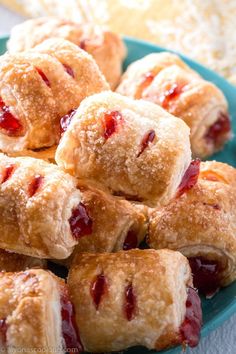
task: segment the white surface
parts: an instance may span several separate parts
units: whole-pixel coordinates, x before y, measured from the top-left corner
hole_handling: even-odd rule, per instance
[[[188,350],[186,354],[236,354],[236,315],[234,315],[218,329],[210,333],[208,337],[202,339],[198,347],[192,350]],[[0,35],[8,34],[12,26],[22,21],[22,17],[12,13],[1,6],[0,7]]]

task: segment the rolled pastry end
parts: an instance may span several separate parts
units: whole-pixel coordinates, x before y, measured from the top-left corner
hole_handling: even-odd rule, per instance
[[[74,259],[69,275],[68,282],[71,298],[75,306],[76,320],[85,350],[95,352],[119,351],[137,345],[143,345],[150,349],[163,349],[178,344],[188,345],[192,347],[198,344],[202,318],[200,299],[192,287],[191,272],[187,259],[178,252],[166,250],[141,250],[122,251],[112,254],[105,253],[101,254],[78,254]]]

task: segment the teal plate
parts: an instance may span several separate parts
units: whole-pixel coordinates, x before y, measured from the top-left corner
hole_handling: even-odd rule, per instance
[[[204,323],[201,334],[202,336],[206,336],[211,331],[218,327],[234,313],[236,312],[236,281],[233,284],[219,291],[212,299],[208,300],[202,298],[203,318]],[[230,84],[223,78],[214,72],[208,69],[184,56],[180,55],[183,60],[192,68],[198,72],[201,76],[217,85],[224,93],[227,99],[232,120],[232,127],[235,135],[236,131],[236,88]],[[160,52],[165,51],[165,49],[145,42],[126,37],[125,40],[128,50],[128,56],[124,64],[124,69],[132,62],[139,59],[144,56],[153,52]],[[236,139],[234,139],[225,146],[224,150],[212,157],[212,159],[228,163],[236,167]],[[130,348],[126,353],[129,354],[140,354],[155,353],[155,351],[149,351],[141,347]],[[6,49],[7,36],[0,38],[0,54],[4,53]],[[167,354],[176,354],[181,352],[181,347],[177,347],[158,353]]]

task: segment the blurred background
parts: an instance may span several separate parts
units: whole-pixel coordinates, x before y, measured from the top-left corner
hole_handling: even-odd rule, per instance
[[[0,0],[0,4],[4,5],[18,14],[25,17],[50,16],[56,16],[81,23],[86,22],[91,22],[106,26],[115,32],[148,40],[165,47],[177,50],[197,60],[221,74],[232,82],[236,84],[236,36],[235,31],[236,5],[235,0],[123,0],[5,0]],[[12,21],[10,17],[6,23],[10,29]],[[20,21],[20,17],[16,17],[16,21]]]

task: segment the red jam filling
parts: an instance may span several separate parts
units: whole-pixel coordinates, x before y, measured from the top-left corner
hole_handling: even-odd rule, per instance
[[[0,97],[0,128],[4,129],[5,130],[9,136],[14,136],[19,135],[20,131],[22,130],[22,126],[19,120],[10,112],[10,108],[7,106],[5,104]]]
[[[136,99],[141,99],[143,94],[143,91],[151,84],[154,79],[156,75],[154,72],[150,72],[146,73],[142,82],[141,83],[138,87],[134,97]]]
[[[132,230],[129,230],[123,244],[123,250],[128,250],[132,249],[137,248],[138,244],[138,241],[136,233]]]
[[[28,191],[29,196],[31,197],[35,195],[35,194],[38,190],[42,184],[43,180],[43,177],[40,175],[36,175],[29,184]]]
[[[85,40],[81,40],[79,46],[81,49],[85,50],[86,48],[86,40],[84,39]]]
[[[67,352],[69,352],[71,348],[72,349],[79,353],[83,351],[83,346],[81,342],[78,329],[76,324],[75,315],[74,309],[72,304],[69,300],[68,295],[64,290],[61,296],[61,308],[62,328],[62,332],[65,342],[65,344]]]
[[[130,321],[134,318],[136,306],[136,299],[135,295],[133,291],[133,287],[131,282],[125,289],[125,308],[124,308],[127,320]]]
[[[180,334],[182,343],[191,347],[194,347],[198,345],[200,337],[200,332],[202,324],[202,317],[201,302],[199,297],[197,293],[193,288],[189,288],[188,290],[188,294],[186,304],[186,313],[185,318],[180,328]]]
[[[200,171],[200,161],[201,160],[197,159],[191,162],[183,177],[181,182],[178,188],[177,195],[177,197],[179,197],[183,194],[191,189],[196,185]]]
[[[104,132],[103,134],[105,139],[107,139],[117,131],[118,125],[123,119],[121,113],[118,111],[108,111],[110,112],[105,113],[102,121],[103,125]]]
[[[164,92],[163,97],[162,95],[160,99],[161,103],[161,104],[164,109],[168,109],[169,106],[172,101],[177,99],[182,92],[185,85],[181,84],[174,83],[169,89]]]
[[[74,78],[75,76],[74,77],[74,72],[72,68],[68,65],[67,64],[63,64],[63,66],[65,70],[70,76]]]
[[[74,238],[78,239],[83,236],[88,235],[92,233],[92,219],[90,218],[86,209],[86,207],[83,203],[79,203],[77,207],[76,207],[72,210],[72,214],[69,220],[70,228]]]
[[[76,112],[76,110],[74,109],[72,110],[64,116],[62,117],[60,121],[61,133],[64,133],[67,129],[71,122],[73,117]]]
[[[6,319],[0,319],[0,344],[3,346],[7,345],[6,344],[6,338],[7,328]]]
[[[221,147],[227,139],[229,134],[231,130],[231,123],[229,117],[229,115],[222,112],[220,112],[217,120],[208,130],[205,136],[205,138],[209,143],[213,143],[216,147]]]
[[[96,310],[98,310],[100,302],[101,302],[103,296],[106,291],[107,285],[105,276],[103,274],[99,274],[96,278],[91,285],[90,291]]]
[[[47,77],[41,69],[36,67],[36,69],[38,73],[41,77],[42,79],[49,88],[51,86],[50,82]]]
[[[208,297],[212,296],[217,292],[220,287],[219,278],[220,266],[218,262],[216,261],[209,260],[205,259],[202,257],[190,257],[189,260],[190,265],[193,275],[193,282],[195,287],[203,294]]]
[[[148,147],[149,143],[153,142],[153,139],[154,141],[156,135],[154,130],[151,130],[147,132],[144,136],[141,142],[141,147],[139,152],[137,156],[138,157],[142,154],[144,150]]]
[[[10,178],[14,171],[15,165],[11,164],[7,165],[9,166],[6,166],[2,174],[2,177],[1,184],[5,182]]]

